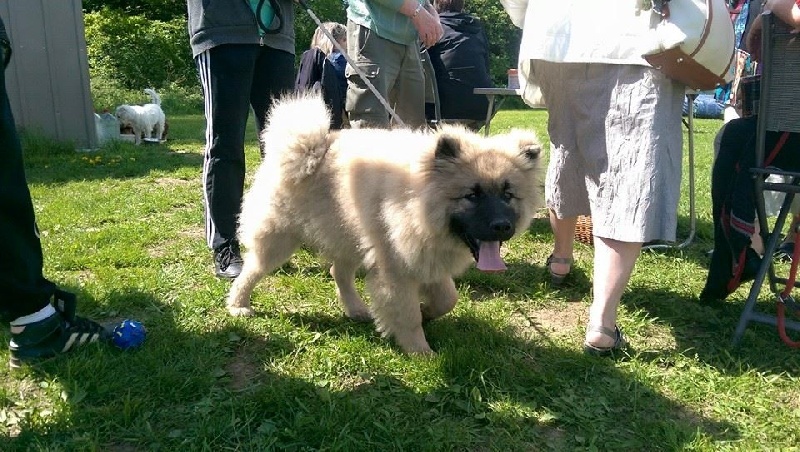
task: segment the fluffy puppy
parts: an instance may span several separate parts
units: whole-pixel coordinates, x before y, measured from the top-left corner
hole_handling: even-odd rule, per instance
[[[525,230],[540,202],[539,163],[541,146],[533,132],[517,131],[487,138],[454,125],[434,131],[368,129],[330,130],[330,114],[320,96],[308,93],[281,99],[272,108],[264,135],[265,157],[243,202],[238,231],[239,240],[246,248],[242,273],[233,283],[226,305],[232,315],[252,315],[249,298],[256,283],[266,274],[283,264],[303,242],[334,262],[331,271],[345,315],[356,320],[374,320],[379,331],[393,338],[406,353],[431,353],[422,328],[423,319],[435,319],[453,310],[458,297],[453,278],[476,261],[479,269],[496,272],[505,269],[500,253],[500,244]],[[361,299],[354,284],[357,268],[366,267],[366,279],[371,301],[369,308]]]
[[[133,131],[135,143],[140,144],[142,137],[152,139],[160,140],[164,133],[166,118],[161,106],[160,96],[152,89],[146,89],[143,91],[151,96],[151,103],[143,105],[121,105],[116,108],[115,115],[120,123],[121,128],[130,127]]]

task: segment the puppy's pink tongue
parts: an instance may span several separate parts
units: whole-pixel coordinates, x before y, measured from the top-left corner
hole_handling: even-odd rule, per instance
[[[480,244],[479,257],[477,264],[477,268],[482,271],[489,272],[501,272],[506,270],[507,268],[500,255],[500,241],[487,242],[483,241]]]

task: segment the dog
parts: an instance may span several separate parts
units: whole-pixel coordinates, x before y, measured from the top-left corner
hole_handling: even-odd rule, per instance
[[[304,93],[278,99],[268,114],[268,124],[262,136],[266,154],[242,203],[237,235],[245,250],[242,273],[233,281],[226,304],[232,316],[253,315],[249,299],[256,284],[267,274],[286,262],[302,243],[311,246],[333,262],[330,271],[337,287],[337,294],[346,315],[355,320],[376,322],[377,331],[392,338],[405,353],[432,353],[422,328],[422,321],[441,317],[453,309],[459,296],[453,278],[465,271],[475,259],[480,270],[495,271],[506,269],[500,256],[500,244],[527,228],[536,208],[541,204],[540,161],[541,146],[533,132],[517,131],[486,138],[459,126],[445,126],[435,131],[368,129],[329,130],[330,113],[319,95]],[[366,267],[366,280],[372,308],[363,303],[354,284],[357,269]]]
[[[164,134],[166,119],[165,115],[160,105],[161,101],[160,97],[154,89],[146,89],[143,91],[151,96],[151,103],[143,105],[121,105],[116,108],[115,114],[120,124],[121,130],[128,127],[132,129],[135,144],[140,144],[143,136],[146,139],[153,139],[160,140]]]

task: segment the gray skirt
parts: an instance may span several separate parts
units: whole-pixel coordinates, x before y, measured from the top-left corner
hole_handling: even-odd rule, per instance
[[[541,87],[549,115],[548,128],[551,144],[551,150],[545,186],[546,205],[560,218],[591,214],[595,236],[627,242],[647,242],[653,240],[675,241],[682,166],[682,109],[685,87],[668,79],[656,70],[644,66],[572,63],[555,63],[537,60],[533,62],[536,81]]]

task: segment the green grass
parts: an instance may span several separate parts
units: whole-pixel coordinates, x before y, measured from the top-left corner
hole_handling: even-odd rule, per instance
[[[712,139],[722,122],[699,119],[696,124],[698,237],[687,249],[643,253],[620,308],[620,322],[635,347],[631,357],[616,362],[583,356],[580,346],[590,298],[591,248],[578,244],[573,282],[560,291],[550,288],[543,262],[551,250],[552,236],[546,221],[539,217],[524,235],[505,246],[508,273],[487,275],[471,270],[457,280],[461,297],[455,312],[424,327],[435,357],[409,357],[375,333],[372,326],[352,322],[342,317],[324,261],[304,250],[256,289],[252,300],[258,316],[247,319],[229,317],[223,306],[229,283],[213,278],[211,259],[204,242],[200,180],[204,127],[202,115],[170,116],[170,141],[160,146],[110,145],[93,153],[76,152],[32,136],[25,140],[27,172],[42,234],[47,276],[80,295],[79,313],[99,320],[140,319],[149,329],[143,349],[124,352],[109,346],[90,347],[13,372],[0,365],[0,450],[100,450],[104,451],[175,450],[431,450],[797,450],[800,444],[797,422],[800,417],[800,357],[781,343],[772,327],[756,324],[749,327],[738,349],[729,344],[747,293],[742,288],[720,307],[701,306],[696,299],[705,279],[708,251],[712,246],[709,187]],[[545,111],[500,111],[493,124],[494,133],[513,127],[533,127],[545,140]],[[687,191],[684,185],[678,236],[683,239],[689,230]],[[252,129],[246,146],[250,176],[259,162]],[[761,309],[771,310],[770,297],[764,292]],[[9,340],[4,328],[0,340]]]

